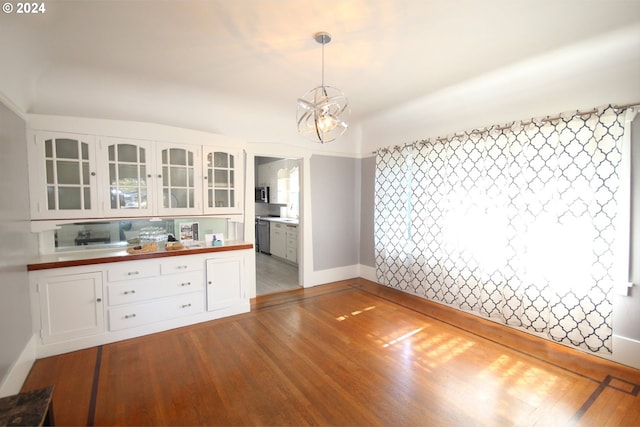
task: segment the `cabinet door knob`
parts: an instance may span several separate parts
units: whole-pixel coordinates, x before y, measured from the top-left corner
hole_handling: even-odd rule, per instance
[[[208,281],[208,284],[211,285],[212,283],[212,281]]]
[[[101,298],[97,298],[96,300],[97,302],[101,302],[103,300]]]
[[[152,174],[148,174],[147,177],[150,178],[152,177]]]
[[[95,172],[91,172],[91,176],[96,176],[96,173]]]
[[[157,177],[159,178],[162,178],[162,175],[160,174],[159,173]]]

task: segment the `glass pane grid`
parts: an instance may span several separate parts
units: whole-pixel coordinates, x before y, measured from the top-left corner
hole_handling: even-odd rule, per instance
[[[90,185],[89,150],[89,144],[78,140],[65,138],[45,140],[45,163],[47,187],[47,209],[52,210],[91,210]]]
[[[162,151],[163,181],[163,206],[166,208],[193,208],[195,205],[195,199],[194,195],[195,191],[195,168],[193,164],[193,153],[185,149],[166,149]]]

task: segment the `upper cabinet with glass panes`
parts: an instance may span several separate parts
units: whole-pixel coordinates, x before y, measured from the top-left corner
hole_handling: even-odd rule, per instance
[[[145,216],[154,214],[154,200],[153,191],[154,171],[153,152],[151,144],[147,141],[106,138],[100,140],[101,153],[100,157],[107,171],[101,181],[100,187],[103,197],[103,208],[106,216]]]
[[[158,175],[159,181],[156,192],[158,196],[158,213],[163,215],[172,214],[190,214],[196,212],[202,213],[202,194],[200,158],[201,146],[184,146],[173,144],[159,144],[158,148],[160,155],[158,167]]]
[[[29,168],[31,201],[31,209],[33,218],[86,218],[95,216],[99,213],[97,190],[96,159],[94,137],[85,135],[54,133],[44,133],[35,138],[27,145],[30,156]]]
[[[171,143],[160,143],[155,141],[44,132],[34,132],[29,147],[30,186],[32,211],[32,219],[119,218],[153,216],[220,214],[237,214],[242,212],[243,189],[242,150],[227,150],[204,145]]]
[[[221,148],[209,147],[204,147],[203,154],[204,208],[204,213],[236,213],[241,212],[242,208],[242,162],[239,152],[230,151]]]

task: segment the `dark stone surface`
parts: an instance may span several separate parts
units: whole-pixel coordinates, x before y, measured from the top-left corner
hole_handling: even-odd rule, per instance
[[[51,386],[46,388],[21,393],[6,397],[0,399],[0,426],[32,426],[53,425],[52,399],[54,387]]]

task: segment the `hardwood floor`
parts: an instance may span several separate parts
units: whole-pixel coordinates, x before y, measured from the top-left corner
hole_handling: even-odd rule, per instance
[[[299,287],[298,269],[297,266],[293,265],[272,256],[257,252],[256,255],[256,291],[257,295],[265,295],[271,293],[294,289]]]
[[[26,391],[52,384],[56,386],[53,403],[57,423],[61,425],[483,425],[640,425],[640,371],[576,351],[361,279],[357,279],[306,289],[300,288],[255,299],[250,313],[44,359],[37,360],[22,390]]]

